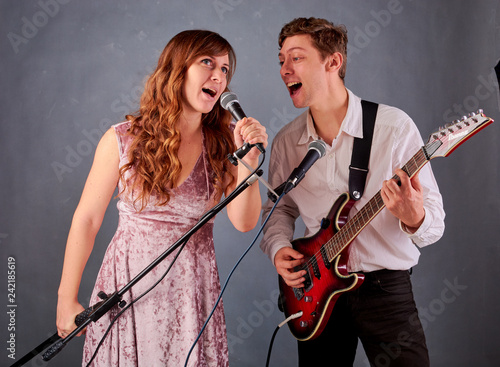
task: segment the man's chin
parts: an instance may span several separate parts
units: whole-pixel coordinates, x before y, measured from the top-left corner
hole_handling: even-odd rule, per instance
[[[294,107],[295,107],[299,109],[307,107],[308,106],[304,103],[300,101],[296,100],[292,100]]]

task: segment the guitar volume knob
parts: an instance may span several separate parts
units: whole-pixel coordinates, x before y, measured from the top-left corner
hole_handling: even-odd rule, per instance
[[[300,321],[300,327],[305,328],[308,326],[308,322],[306,321]]]

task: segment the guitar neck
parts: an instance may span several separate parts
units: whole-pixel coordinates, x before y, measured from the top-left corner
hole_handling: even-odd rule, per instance
[[[359,234],[363,228],[367,226],[385,206],[381,196],[381,191],[379,190],[375,196],[371,199],[356,213],[354,217],[349,220],[324,246],[325,251],[329,261],[332,262],[355,238]],[[424,146],[400,169],[407,173],[410,178],[414,176],[429,160]],[[392,178],[399,181],[399,177],[395,174]]]

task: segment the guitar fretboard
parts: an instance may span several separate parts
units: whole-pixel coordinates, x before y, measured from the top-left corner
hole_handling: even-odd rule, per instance
[[[369,222],[385,207],[385,205],[381,196],[381,190],[371,199],[327,242],[322,246],[330,263],[346,248]],[[429,160],[426,153],[426,147],[422,147],[401,169],[406,172],[410,178],[414,176]],[[396,174],[393,179],[399,180],[399,178]]]

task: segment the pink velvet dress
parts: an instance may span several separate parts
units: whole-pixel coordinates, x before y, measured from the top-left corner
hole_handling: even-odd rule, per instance
[[[118,318],[97,354],[91,366],[184,366],[189,351],[218,297],[220,286],[213,242],[213,219],[192,236],[167,275],[155,288]],[[91,299],[91,304],[98,302],[97,293],[101,290],[108,294],[119,290],[187,232],[213,204],[214,191],[209,179],[211,171],[204,148],[191,174],[175,191],[167,206],[149,205],[140,212],[135,210],[129,193],[122,194],[117,205],[119,212],[119,222],[117,230],[106,251]],[[228,366],[228,352],[225,322],[222,303],[220,303],[190,357],[188,366]],[[87,364],[113,317],[121,310],[117,306],[95,323],[91,323],[87,329],[83,357],[83,367]],[[122,297],[129,304],[131,299],[135,299],[162,277],[175,255],[175,251]],[[130,137],[124,135],[130,123],[126,122],[114,126],[120,148],[120,166],[126,163]]]

